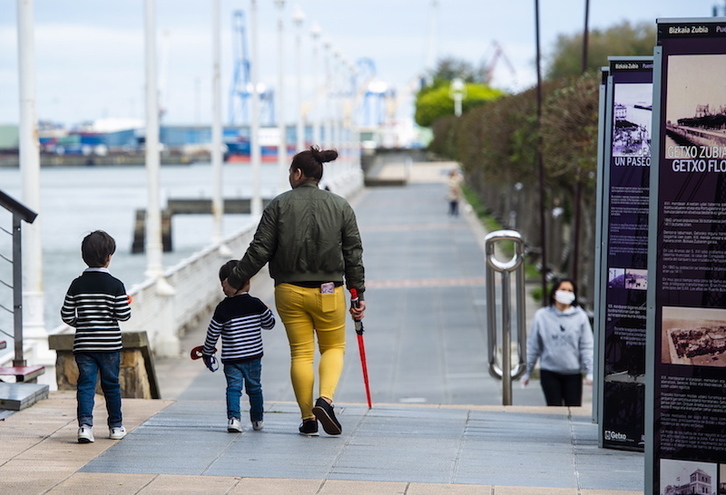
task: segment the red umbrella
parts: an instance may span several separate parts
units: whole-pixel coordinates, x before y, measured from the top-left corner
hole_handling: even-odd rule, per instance
[[[364,329],[362,320],[354,318],[355,331],[356,331],[360,356],[363,375],[368,407],[372,409],[372,403],[369,382],[365,349],[365,346],[363,336]],[[356,289],[350,289],[351,297],[351,306],[355,308],[359,307],[359,303],[358,294]]]

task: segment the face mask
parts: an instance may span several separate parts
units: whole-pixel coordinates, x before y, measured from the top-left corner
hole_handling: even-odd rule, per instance
[[[563,290],[557,290],[555,293],[555,300],[561,304],[570,305],[575,299],[575,293]]]

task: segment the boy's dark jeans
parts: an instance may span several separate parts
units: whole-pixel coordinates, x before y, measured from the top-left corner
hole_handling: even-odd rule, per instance
[[[251,361],[240,363],[224,363],[224,371],[227,383],[226,395],[228,419],[234,418],[241,419],[240,403],[243,387],[249,397],[250,411],[250,421],[259,421],[263,420],[263,396],[261,384],[261,359],[256,359]]]
[[[105,397],[109,428],[123,426],[121,407],[121,392],[119,380],[120,364],[120,352],[84,352],[75,354],[75,360],[78,366],[79,372],[77,387],[77,414],[79,426],[84,425],[93,426],[93,414],[95,390],[99,373],[101,377],[101,387]]]

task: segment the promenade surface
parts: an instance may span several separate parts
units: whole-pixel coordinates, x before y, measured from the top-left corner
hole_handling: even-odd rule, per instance
[[[643,493],[643,454],[597,448],[597,427],[591,421],[591,389],[582,408],[546,408],[537,381],[525,389],[513,384],[513,406],[502,406],[501,383],[487,374],[483,239],[485,233],[463,207],[461,217],[448,217],[444,182],[451,163],[414,164],[406,187],[369,188],[353,200],[363,237],[367,277],[365,338],[374,408],[367,408],[354,331],[350,329],[346,366],[334,401],[344,434],[337,436],[304,437],[298,434],[299,412],[290,388],[287,343],[281,323],[264,335],[263,384],[266,410],[264,431],[253,431],[245,420],[243,434],[226,433],[223,373],[209,373],[200,362],[187,359],[190,348],[203,342],[206,321],[183,338],[181,357],[155,362],[163,400],[124,399],[124,416],[129,435],[122,441],[108,440],[104,425],[106,416],[102,397],[97,398],[95,444],[77,445],[74,392],[51,392],[51,397],[0,422],[0,494],[144,494],[171,493],[230,494],[357,494],[619,495]],[[264,273],[253,280],[252,292],[273,306],[272,283]],[[402,164],[393,162],[377,171],[391,179],[406,173]],[[530,318],[537,305],[530,301],[527,310]]]

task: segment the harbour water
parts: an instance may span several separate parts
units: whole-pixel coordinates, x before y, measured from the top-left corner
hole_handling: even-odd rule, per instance
[[[38,220],[41,230],[45,328],[52,329],[61,323],[59,313],[68,284],[86,268],[80,256],[80,242],[86,234],[97,229],[105,230],[115,238],[118,248],[108,269],[125,283],[127,290],[143,281],[147,263],[145,254],[131,254],[136,209],[145,209],[147,203],[146,172],[144,166],[113,166],[109,167],[42,167],[40,173],[40,206]],[[211,166],[208,162],[188,165],[163,165],[160,170],[161,207],[170,198],[211,198],[214,186]],[[172,235],[173,251],[163,255],[164,268],[168,269],[211,243],[213,229],[211,215],[175,215],[172,220]],[[251,166],[237,163],[223,165],[223,193],[226,198],[250,198],[253,190]],[[16,168],[0,168],[0,190],[23,203],[21,171]],[[279,176],[276,162],[261,165],[260,191],[263,198],[273,197],[278,192]],[[223,231],[225,237],[248,227],[252,221],[249,215],[234,214],[224,216]],[[11,238],[4,232],[0,232],[0,254],[12,260]],[[0,330],[12,334],[12,315],[0,308]],[[0,281],[12,283],[12,266],[0,258]],[[0,284],[0,305],[12,308],[12,290]],[[0,228],[11,230],[11,214],[0,208]],[[8,336],[0,336],[0,340],[8,340]]]

